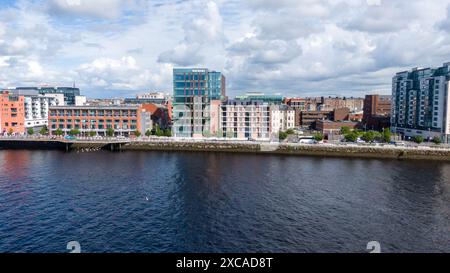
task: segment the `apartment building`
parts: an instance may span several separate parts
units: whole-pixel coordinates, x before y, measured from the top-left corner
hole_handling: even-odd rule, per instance
[[[229,100],[221,104],[220,119],[220,130],[223,134],[224,137],[242,139],[250,139],[266,140],[270,139],[270,132],[271,128],[270,117],[271,112],[269,103],[261,101],[249,100]]]
[[[81,95],[80,94],[80,90],[79,88],[71,87],[18,87],[14,88],[19,92],[36,92],[43,95],[52,94],[59,94],[63,96],[64,100],[64,105],[75,105],[76,103],[76,97]]]
[[[116,135],[128,136],[133,135],[136,130],[144,132],[152,128],[151,112],[139,105],[102,106],[51,106],[49,112],[49,130],[53,135],[56,130],[60,129],[66,134],[75,129],[79,130],[83,135],[94,131],[98,135],[105,136],[108,129],[113,129]]]
[[[270,108],[270,131],[272,135],[276,135],[281,131],[285,131],[289,129],[294,129],[295,127],[295,110],[290,107],[286,105],[271,105]]]
[[[57,106],[57,98],[50,96],[49,98],[45,95],[36,95],[34,96],[24,96],[25,121],[25,129],[32,128],[36,131],[45,126],[48,126],[48,122],[49,106]]]
[[[11,133],[18,134],[25,134],[25,110],[24,106],[25,102],[25,97],[12,94],[8,91],[0,91],[0,130],[1,134],[7,134]]]
[[[428,140],[438,136],[445,143],[450,143],[450,96],[449,92],[450,84],[450,63],[445,63],[443,66],[435,68],[415,68],[409,71],[398,72],[393,78],[392,87],[391,130],[407,138],[421,136]]]

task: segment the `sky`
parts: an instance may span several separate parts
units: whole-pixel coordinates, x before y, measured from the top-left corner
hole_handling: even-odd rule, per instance
[[[0,88],[42,85],[71,86],[75,83],[87,97],[123,97],[151,91],[172,92],[172,68],[177,67],[200,67],[223,72],[227,81],[227,94],[233,96],[250,92],[280,93],[286,96],[360,96],[370,93],[390,94],[392,76],[397,72],[417,67],[439,66],[450,60],[450,0],[241,0],[35,0],[0,0]]]

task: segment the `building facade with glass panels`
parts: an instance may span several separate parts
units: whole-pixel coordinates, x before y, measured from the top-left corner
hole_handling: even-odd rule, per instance
[[[270,104],[266,102],[253,100],[229,100],[222,103],[220,114],[220,130],[223,134],[224,137],[231,138],[244,139],[267,140],[270,138]]]
[[[420,136],[429,140],[435,137],[439,137],[443,142],[450,143],[450,94],[449,90],[450,86],[450,63],[446,63],[441,67],[435,68],[413,69],[410,71],[399,72],[393,77],[392,88],[391,130],[407,138],[411,137]]]
[[[121,105],[119,106],[51,106],[49,109],[48,126],[51,134],[54,134],[56,130],[60,129],[64,134],[68,134],[72,130],[78,130],[83,135],[92,132],[96,133],[96,135],[105,136],[108,129],[113,129],[116,135],[129,136],[134,134],[136,130],[143,132],[152,128],[151,117],[151,112],[147,111],[142,105]]]
[[[80,94],[80,90],[79,88],[71,87],[16,87],[17,92],[36,92],[43,95],[50,94],[63,94],[64,96],[64,104],[67,105],[75,105],[76,97],[81,95]]]
[[[183,69],[173,69],[173,100],[172,119],[173,123],[172,128],[174,137],[202,137],[205,131],[209,131],[211,100],[221,100],[225,95],[225,78],[221,72],[210,71],[205,68],[183,68]]]

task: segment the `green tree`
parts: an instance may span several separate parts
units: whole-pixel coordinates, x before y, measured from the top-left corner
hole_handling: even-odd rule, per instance
[[[33,135],[34,133],[34,129],[33,128],[29,128],[27,131],[28,136],[29,135]]]
[[[109,127],[106,131],[106,135],[109,137],[113,137],[115,133],[114,129],[110,128]]]
[[[364,131],[359,129],[356,129],[352,132],[355,132],[357,136],[357,137],[361,137],[366,133]]]
[[[134,134],[136,137],[140,137],[141,136],[141,132],[139,130],[135,130],[134,133]]]
[[[351,133],[351,131],[350,127],[346,126],[342,126],[344,127],[341,127],[340,132],[342,135],[346,135],[350,133]]]
[[[437,145],[441,144],[442,142],[441,138],[436,136],[432,139],[432,142],[436,144]]]
[[[375,139],[375,135],[373,131],[367,131],[369,132],[365,132],[362,136],[361,139],[367,142],[373,142]]]
[[[391,132],[389,128],[385,128],[383,131],[382,136],[382,141],[386,143],[390,143],[391,141],[391,136],[392,136]]]
[[[90,131],[89,134],[90,137],[92,137],[96,136],[96,132],[94,131]]]
[[[285,132],[281,131],[279,133],[279,140],[285,140],[288,136],[289,135]]]
[[[168,137],[172,137],[172,131],[170,129],[166,129],[165,131],[164,129],[164,136]]]
[[[77,129],[73,129],[69,131],[69,135],[74,136],[80,135],[81,132]]]
[[[48,130],[47,126],[43,126],[39,132],[41,135],[48,135]]]
[[[319,142],[323,140],[324,139],[324,135],[321,133],[316,133],[316,135],[315,133],[313,137],[314,139],[314,140]]]
[[[413,141],[419,144],[423,142],[424,140],[425,139],[421,136],[415,136],[413,139]]]
[[[383,141],[383,137],[382,133],[381,133],[377,131],[373,131],[374,136],[374,140],[377,141],[381,141],[379,142]]]
[[[55,130],[54,133],[56,136],[61,136],[65,133],[59,128]]]
[[[286,132],[288,135],[291,135],[295,133],[295,131],[291,128],[292,129],[287,129]]]
[[[345,135],[345,140],[349,142],[356,142],[358,137],[358,134],[354,132],[351,132]]]
[[[149,129],[145,132],[145,136],[150,137],[152,134],[152,130]]]
[[[161,137],[159,136],[164,136],[164,132],[161,130],[159,125],[157,123],[155,127],[155,132],[156,136]]]

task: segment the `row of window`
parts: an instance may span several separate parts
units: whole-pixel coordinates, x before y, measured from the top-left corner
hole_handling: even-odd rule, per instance
[[[122,130],[120,129],[127,130],[136,130],[138,126],[134,125],[121,125],[123,126],[116,125],[106,124],[108,125],[99,124],[98,126],[94,124],[88,125],[82,125],[76,124],[74,125],[68,124],[65,126],[62,124],[56,125],[58,124],[52,124],[50,129],[65,129],[69,130],[73,129],[94,130],[104,130],[109,129]]]

